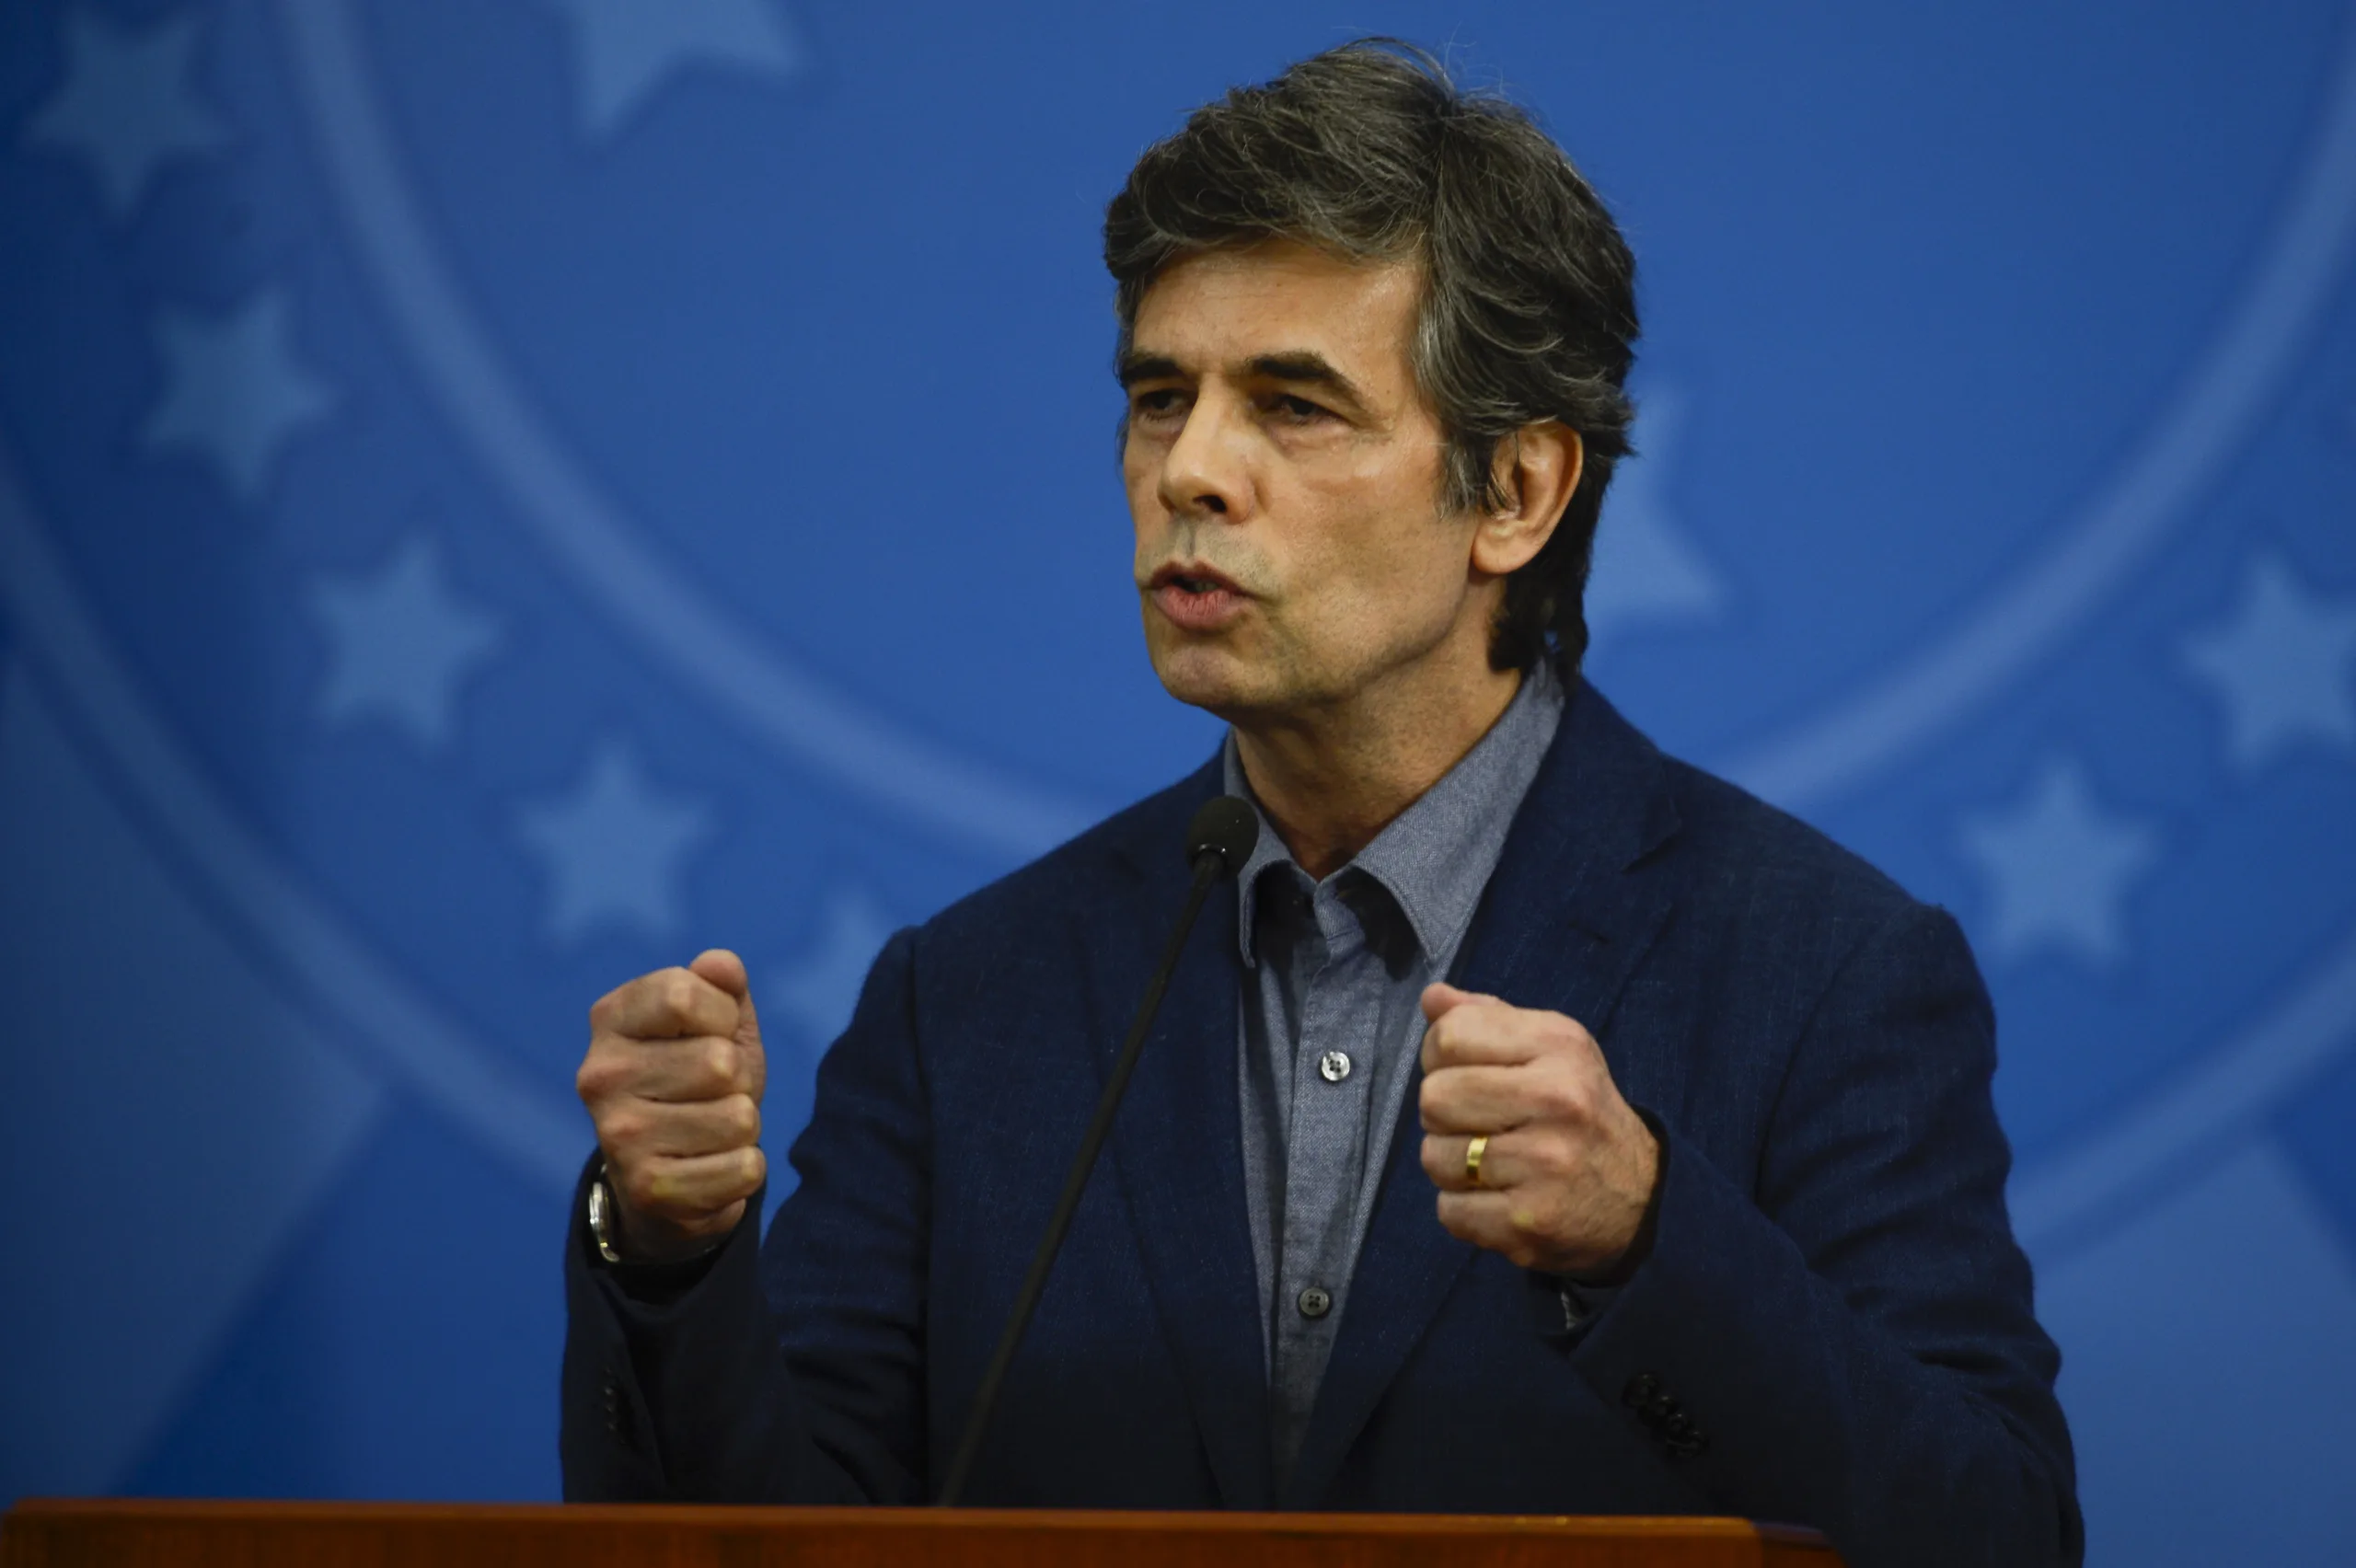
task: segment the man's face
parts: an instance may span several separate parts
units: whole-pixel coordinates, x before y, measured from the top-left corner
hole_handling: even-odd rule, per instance
[[[1135,570],[1149,655],[1172,695],[1230,720],[1302,714],[1354,700],[1430,663],[1443,645],[1461,657],[1468,633],[1485,643],[1487,596],[1474,594],[1469,561],[1475,520],[1446,517],[1439,502],[1445,456],[1443,432],[1415,388],[1407,354],[1422,280],[1414,263],[1357,263],[1300,244],[1273,242],[1201,254],[1169,266],[1142,298],[1122,372],[1129,400],[1123,470],[1136,532]]]

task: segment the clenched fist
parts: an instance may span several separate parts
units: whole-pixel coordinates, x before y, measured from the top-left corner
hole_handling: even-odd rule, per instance
[[[668,968],[635,979],[600,998],[590,1009],[592,1041],[577,1077],[577,1090],[595,1125],[614,1205],[614,1245],[629,1262],[672,1262],[707,1250],[734,1228],[767,1170],[758,1142],[766,1064],[744,963],[733,952],[714,949],[699,954],[687,968]]]
[[[1650,1128],[1619,1093],[1599,1046],[1585,1027],[1563,1014],[1517,1008],[1499,999],[1434,984],[1421,997],[1427,1025],[1422,1050],[1422,1165],[1438,1188],[1438,1219],[1450,1233],[1541,1273],[1594,1276],[1618,1267],[1637,1238],[1659,1173],[1659,1147]],[[1467,1172],[1467,1148],[1474,1136],[1486,1136],[1477,1184]]]

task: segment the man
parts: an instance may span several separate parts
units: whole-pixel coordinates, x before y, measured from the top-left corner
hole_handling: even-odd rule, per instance
[[[760,1035],[741,963],[715,951],[601,998],[579,1082],[600,1138],[571,1250],[563,1453],[571,1496],[915,1503],[933,1490],[1186,877],[1180,834],[1197,805],[1222,790],[1249,798],[1264,833],[1232,897],[1215,898],[1187,952],[991,1426],[968,1498],[999,1504],[1742,1514],[1823,1527],[1854,1563],[2070,1562],[2081,1553],[2070,1450],[2002,1193],[2009,1158],[1989,1101],[1992,1020],[1955,925],[1789,818],[1656,751],[1577,677],[1588,544],[1631,413],[1622,390],[1636,330],[1630,259],[1608,214],[1560,151],[1509,104],[1461,95],[1420,54],[1360,43],[1207,107],[1139,162],[1105,224],[1122,329],[1123,457],[1148,649],[1167,688],[1232,726],[1221,755],[1195,775],[889,942],[820,1074],[796,1191],[760,1245]]]

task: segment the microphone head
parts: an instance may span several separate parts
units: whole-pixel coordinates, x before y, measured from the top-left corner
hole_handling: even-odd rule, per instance
[[[1252,854],[1259,836],[1259,817],[1250,804],[1239,796],[1220,795],[1206,802],[1193,816],[1187,830],[1186,857],[1189,866],[1196,866],[1206,854],[1218,856],[1220,878],[1237,876]]]

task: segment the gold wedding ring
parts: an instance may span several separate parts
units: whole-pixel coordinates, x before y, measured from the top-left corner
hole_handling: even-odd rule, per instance
[[[1482,1163],[1489,1139],[1487,1135],[1472,1136],[1468,1143],[1464,1162],[1465,1176],[1468,1182],[1476,1187],[1480,1185]]]

